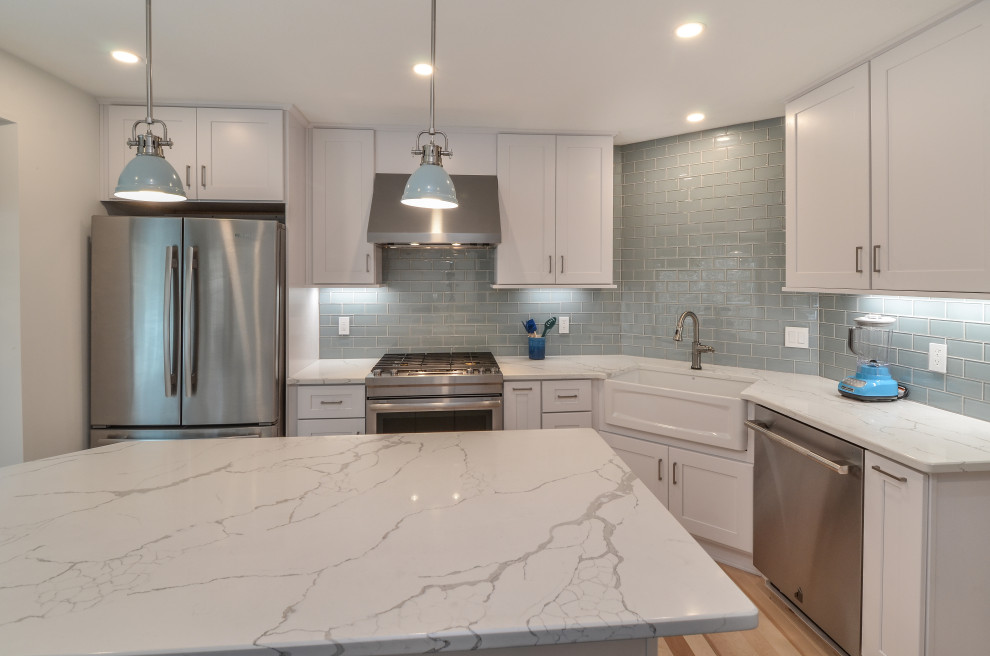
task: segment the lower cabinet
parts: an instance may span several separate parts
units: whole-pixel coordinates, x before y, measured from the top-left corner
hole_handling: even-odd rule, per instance
[[[340,435],[347,434],[365,434],[365,385],[289,385],[287,397],[288,418],[286,429],[286,436]]]
[[[622,459],[692,535],[748,553],[752,552],[752,540],[753,507],[752,503],[753,467],[751,463],[696,452],[655,442],[604,432],[602,436]]]
[[[504,384],[503,395],[503,428],[507,430],[522,429],[592,427],[591,379],[581,379],[579,380],[535,380],[508,382]]]
[[[301,419],[297,420],[296,436],[342,435],[349,434],[357,435],[365,433],[365,418],[355,418],[319,419]]]
[[[864,482],[864,519],[862,649],[863,656],[922,656],[925,652],[927,506],[928,476],[870,452],[866,452]]]
[[[527,381],[511,382],[504,383],[503,394],[503,426],[504,430],[529,429],[541,428],[541,382],[534,380]]]

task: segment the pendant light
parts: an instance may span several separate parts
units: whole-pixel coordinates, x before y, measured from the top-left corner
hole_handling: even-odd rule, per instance
[[[410,177],[405,187],[401,202],[407,205],[436,209],[450,209],[458,206],[454,185],[450,177],[442,167],[442,157],[451,157],[452,153],[448,147],[446,134],[435,129],[434,118],[435,83],[436,68],[435,61],[436,27],[436,0],[431,0],[431,65],[433,69],[430,80],[430,130],[423,130],[417,137],[416,145],[411,154],[421,156],[421,165]],[[421,146],[420,139],[427,134],[431,137],[429,143]],[[443,136],[444,144],[442,149],[436,142],[436,134]]]
[[[168,139],[166,126],[163,121],[153,118],[152,95],[152,45],[151,22],[151,0],[146,0],[146,79],[147,113],[146,118],[136,121],[132,127],[132,136],[127,142],[129,147],[137,146],[137,155],[122,171],[114,193],[115,197],[131,200],[159,202],[171,202],[187,200],[181,180],[172,166],[168,163],[163,154],[163,146],[172,147],[172,141]],[[163,137],[159,137],[152,133],[152,126],[157,123],[162,126]],[[138,124],[146,124],[147,128],[145,134],[137,134]]]

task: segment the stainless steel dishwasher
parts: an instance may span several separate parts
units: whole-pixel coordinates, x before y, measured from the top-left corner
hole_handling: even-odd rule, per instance
[[[754,564],[775,591],[804,615],[841,649],[852,656],[861,655],[861,621],[864,449],[761,406],[757,406],[755,420],[745,422],[755,432],[754,475]]]

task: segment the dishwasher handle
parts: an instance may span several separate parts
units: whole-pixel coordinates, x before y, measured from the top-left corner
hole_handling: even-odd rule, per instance
[[[840,475],[847,475],[849,472],[849,465],[841,465],[820,455],[773,432],[764,422],[748,420],[744,422],[747,427],[764,435],[776,442],[786,447],[791,449]]]

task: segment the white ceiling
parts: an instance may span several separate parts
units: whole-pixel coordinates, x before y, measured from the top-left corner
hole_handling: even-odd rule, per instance
[[[613,133],[620,144],[782,115],[786,100],[965,2],[949,0],[438,0],[436,128],[480,128],[525,131]],[[429,60],[429,0],[157,0],[153,4],[154,86],[156,102],[296,105],[312,123],[325,126],[428,126],[429,83],[410,71],[415,62]],[[116,47],[144,53],[144,3],[140,0],[0,0],[0,47],[100,98],[144,101],[144,68],[116,63],[107,54]],[[674,27],[691,18],[709,25],[703,36],[686,42],[673,36]],[[697,110],[708,115],[702,124],[687,124],[683,116]]]

